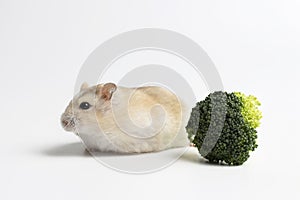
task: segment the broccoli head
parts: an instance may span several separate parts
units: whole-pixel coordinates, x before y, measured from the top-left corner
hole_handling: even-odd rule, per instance
[[[249,152],[254,150],[258,146],[256,142],[257,136],[256,128],[260,125],[260,121],[262,115],[258,108],[260,103],[255,96],[247,96],[239,92],[230,93],[218,91],[208,95],[205,100],[198,102],[193,109],[188,123],[186,127],[191,142],[195,144],[202,156],[210,162],[217,163],[225,163],[229,165],[242,165],[249,157]]]

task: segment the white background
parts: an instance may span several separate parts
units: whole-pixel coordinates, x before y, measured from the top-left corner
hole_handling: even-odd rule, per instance
[[[0,186],[0,199],[115,199],[205,199],[299,199],[300,174],[299,147],[299,103],[300,29],[299,18],[300,2],[296,0],[254,0],[250,1],[232,0],[189,1],[161,0],[77,1],[71,0],[34,1],[0,0],[0,48],[1,126],[0,153],[1,157]],[[195,41],[204,48],[217,67],[227,91],[241,91],[248,94],[254,94],[261,100],[263,115],[262,125],[259,129],[259,147],[243,166],[235,167],[213,166],[200,162],[196,151],[190,151],[170,167],[156,173],[141,175],[132,175],[117,172],[103,166],[85,152],[77,137],[71,134],[64,132],[59,123],[59,117],[73,94],[73,87],[81,65],[90,53],[104,41],[122,32],[144,27],[164,28],[182,33]]]

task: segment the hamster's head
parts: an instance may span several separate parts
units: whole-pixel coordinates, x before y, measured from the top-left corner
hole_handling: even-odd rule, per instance
[[[99,84],[99,85],[89,87],[86,83],[83,83],[79,93],[75,95],[68,105],[61,117],[61,124],[63,128],[67,131],[73,132],[78,135],[80,130],[87,130],[92,127],[97,126],[97,119],[96,114],[100,112],[103,114],[111,109],[111,103],[110,101],[113,94],[116,91],[117,87],[114,83]]]

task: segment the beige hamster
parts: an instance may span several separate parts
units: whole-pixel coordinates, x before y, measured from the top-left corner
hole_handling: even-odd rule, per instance
[[[177,147],[184,147],[189,145],[189,141],[185,129],[189,115],[188,111],[182,102],[175,94],[164,88],[156,86],[150,86],[134,88],[129,88],[118,86],[112,83],[101,84],[89,87],[85,82],[81,87],[80,91],[69,104],[61,117],[61,124],[66,131],[71,131],[79,136],[90,151],[106,151],[128,153],[135,153],[159,151],[170,148]]]

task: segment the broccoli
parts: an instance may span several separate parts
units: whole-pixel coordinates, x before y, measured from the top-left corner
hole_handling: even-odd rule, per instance
[[[198,149],[200,154],[210,162],[215,163],[224,163],[230,165],[242,165],[249,157],[249,152],[254,150],[258,146],[256,142],[257,136],[256,128],[260,125],[260,121],[262,115],[258,108],[260,103],[255,96],[247,96],[239,92],[230,93],[218,91],[210,94],[202,101],[198,102],[192,110],[190,118],[186,127],[190,140]]]

